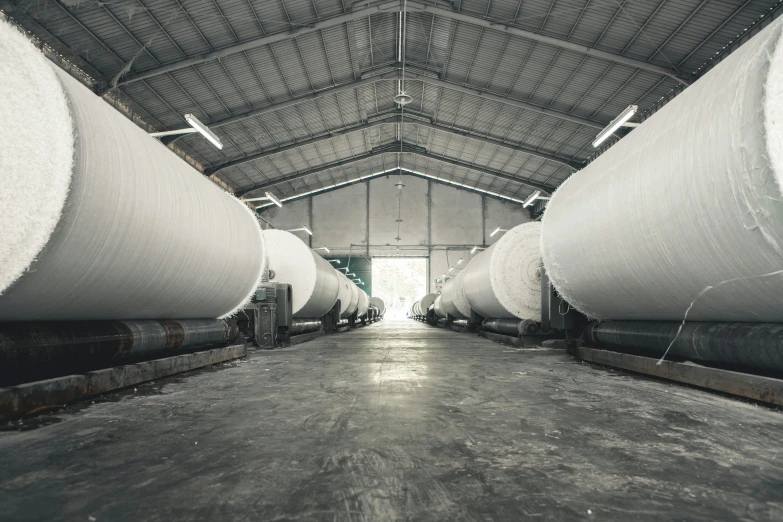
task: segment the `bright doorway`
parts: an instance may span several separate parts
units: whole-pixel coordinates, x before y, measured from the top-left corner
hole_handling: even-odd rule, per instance
[[[404,319],[408,311],[414,302],[426,294],[427,270],[427,259],[415,257],[374,257],[372,261],[372,295],[381,298],[386,306],[385,319],[390,320]]]

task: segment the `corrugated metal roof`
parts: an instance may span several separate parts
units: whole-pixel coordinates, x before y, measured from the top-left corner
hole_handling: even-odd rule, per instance
[[[374,120],[396,115],[392,97],[397,93],[399,8],[395,2],[371,1],[354,4],[337,0],[120,0],[111,3],[77,0],[0,0],[5,11],[25,14],[29,31],[81,58],[109,81],[117,78],[121,95],[162,130],[182,128],[184,113],[193,113],[212,127],[226,145],[220,152],[195,134],[179,138],[176,144],[210,170],[232,162],[216,174],[239,193],[267,185],[284,197],[325,187],[397,165],[511,197],[525,198],[533,189],[526,181],[555,187],[572,173],[569,163],[585,162],[594,151],[590,144],[597,131],[593,123],[607,123],[629,104],[638,104],[644,112],[681,84],[677,78],[696,73],[739,34],[781,3],[777,0],[456,0],[451,11],[439,0],[410,1],[406,27],[405,65],[418,79],[406,78],[405,90],[413,97],[404,125]],[[424,149],[418,153],[373,152],[380,146],[398,147],[401,142]],[[619,59],[583,53],[566,44],[577,44],[613,54]],[[269,107],[274,109],[224,124],[222,120]],[[178,64],[214,51],[221,58]],[[142,81],[129,80],[138,73],[147,75]],[[558,41],[539,41],[538,34]],[[284,34],[270,43],[263,39]],[[365,78],[392,73],[376,80]]]

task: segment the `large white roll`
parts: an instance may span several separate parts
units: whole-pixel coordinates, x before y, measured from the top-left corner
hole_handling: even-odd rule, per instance
[[[433,305],[435,314],[439,317],[442,318],[446,318],[447,316],[442,306],[442,295],[439,295],[435,300]]]
[[[366,315],[369,307],[369,298],[365,291],[359,288],[359,293],[358,312],[357,317],[362,317]]]
[[[542,255],[548,274],[558,292],[575,308],[596,319],[681,320],[694,300],[688,319],[712,321],[783,321],[783,274],[767,275],[783,269],[783,63],[782,20],[776,20],[583,170],[574,174],[552,197],[543,220]]]
[[[351,281],[346,277],[351,285],[351,299],[349,307],[347,311],[349,316],[358,310],[359,296],[360,289],[358,287],[353,281]]]
[[[339,280],[336,272],[328,262],[308,247],[300,238],[289,232],[273,229],[263,231],[269,256],[269,267],[275,274],[269,281],[292,284],[292,311],[295,318],[315,318],[323,316],[334,306],[339,294]]]
[[[355,312],[358,306],[358,287],[341,272],[337,271],[338,278],[341,285],[345,285],[348,291],[347,300],[342,304],[340,318],[346,318]],[[340,297],[341,301],[342,297]]]
[[[340,301],[340,317],[347,317],[351,314],[347,312],[350,307],[352,295],[351,282],[340,272],[335,270],[335,274],[338,280],[338,298]]]
[[[426,294],[419,302],[420,315],[425,316],[433,305],[435,300],[438,296],[435,292],[430,294]]]
[[[379,311],[379,315],[382,316],[385,314],[386,309],[384,301],[381,298],[377,297],[370,297],[370,304],[371,306],[375,306],[378,310]]]
[[[458,319],[470,317],[470,311],[469,304],[464,296],[464,286],[461,284],[464,279],[460,277],[463,272],[461,272],[454,278],[449,280],[443,287],[441,297],[442,297],[441,304],[444,312]],[[462,304],[464,309],[467,309],[467,315],[461,310],[457,303]],[[463,303],[459,303],[460,299]]]
[[[43,320],[213,318],[232,314],[255,291],[264,269],[264,246],[260,228],[251,210],[223,191],[69,75],[50,63],[18,30],[0,20],[0,214],[0,320]]]
[[[541,224],[537,222],[529,222],[517,226],[508,231],[495,243],[473,259],[464,270],[464,291],[471,308],[486,318],[515,318],[540,321],[541,315],[540,264],[541,266],[540,245]]]

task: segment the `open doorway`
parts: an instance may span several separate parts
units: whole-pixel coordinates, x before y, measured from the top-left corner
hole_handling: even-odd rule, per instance
[[[385,318],[389,320],[404,319],[412,304],[426,294],[427,268],[427,259],[415,257],[374,257],[372,263],[372,295],[381,298],[386,305],[386,310]]]

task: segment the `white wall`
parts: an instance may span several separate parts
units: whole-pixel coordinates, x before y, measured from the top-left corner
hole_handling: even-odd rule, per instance
[[[405,187],[400,191],[394,186],[399,177],[393,175],[374,179],[329,192],[287,203],[282,208],[268,207],[261,216],[278,229],[292,229],[307,225],[314,232],[310,242],[313,247],[327,246],[334,255],[388,256],[396,254],[398,206],[401,198],[400,255],[414,255],[430,258],[428,282],[430,291],[434,291],[433,280],[448,270],[450,264],[455,266],[460,258],[469,259],[469,251],[475,245],[491,245],[500,235],[490,238],[490,233],[498,226],[509,228],[530,220],[529,212],[520,205],[413,176],[404,176]]]

